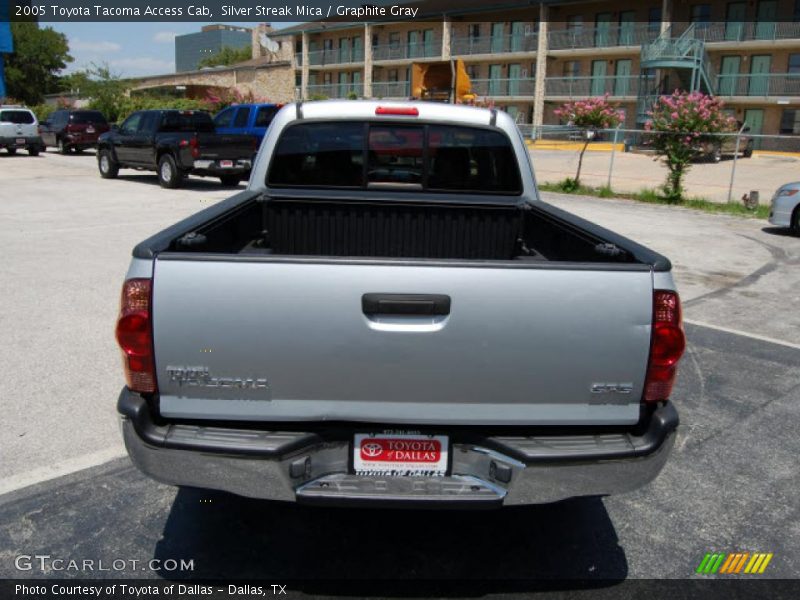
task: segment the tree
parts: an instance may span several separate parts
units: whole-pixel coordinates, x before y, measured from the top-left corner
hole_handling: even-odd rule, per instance
[[[14,53],[6,55],[5,72],[8,95],[29,104],[36,104],[43,101],[44,94],[58,91],[58,72],[65,68],[73,59],[70,55],[66,36],[49,27],[41,28],[35,22],[12,22],[11,27],[14,46]]]
[[[107,63],[99,64],[93,63],[87,69],[70,74],[62,79],[62,88],[66,91],[72,91],[90,99],[89,108],[101,111],[109,121],[114,122],[120,117],[121,105],[126,97],[129,84],[123,80],[119,74],[112,72]]]
[[[567,121],[570,125],[584,130],[584,144],[580,153],[576,175],[574,180],[569,182],[569,186],[576,190],[580,183],[580,174],[584,155],[589,143],[598,130],[615,128],[620,124],[624,116],[617,105],[610,103],[607,96],[598,97],[566,103],[554,111],[555,115]]]
[[[663,96],[658,99],[649,113],[650,118],[645,124],[645,129],[654,132],[652,143],[657,155],[662,157],[669,171],[663,190],[667,199],[673,202],[680,202],[683,198],[683,179],[693,160],[697,158],[706,144],[713,143],[713,134],[734,131],[736,122],[734,118],[726,115],[723,111],[724,103],[720,100],[698,92],[689,93],[676,90],[671,96]]]
[[[243,62],[252,59],[252,51],[250,47],[236,48],[229,46],[224,46],[218,53],[203,59],[198,64],[198,68],[208,67],[225,66]]]

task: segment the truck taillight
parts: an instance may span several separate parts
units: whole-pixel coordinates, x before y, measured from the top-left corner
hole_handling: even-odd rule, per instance
[[[199,142],[196,136],[193,136],[189,141],[190,150],[192,158],[199,158],[200,156]]]
[[[677,373],[677,364],[685,349],[685,337],[682,324],[681,306],[678,294],[673,291],[655,290],[654,295],[652,331],[650,354],[643,398],[645,402],[653,402],[664,401],[670,397]]]
[[[120,312],[116,328],[116,338],[123,355],[123,364],[128,387],[133,391],[145,393],[152,393],[156,391],[156,382],[153,349],[151,313],[151,279],[130,279],[123,284]]]

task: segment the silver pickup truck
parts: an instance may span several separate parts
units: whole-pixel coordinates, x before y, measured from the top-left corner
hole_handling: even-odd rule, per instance
[[[669,399],[685,344],[680,304],[666,258],[632,241],[540,201],[526,144],[511,118],[503,112],[442,104],[330,101],[288,105],[278,113],[262,143],[247,190],[166,229],[136,246],[125,282],[116,333],[128,381],[118,400],[128,454],[143,472],[164,483],[224,490],[245,496],[315,504],[482,507],[558,501],[569,497],[603,495],[635,489],[657,477],[673,445],[679,417]]]

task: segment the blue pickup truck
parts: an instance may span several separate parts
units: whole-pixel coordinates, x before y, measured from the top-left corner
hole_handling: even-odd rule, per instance
[[[276,113],[282,108],[283,104],[241,104],[229,107],[219,112],[214,118],[216,132],[220,134],[243,134],[256,137],[259,145]]]

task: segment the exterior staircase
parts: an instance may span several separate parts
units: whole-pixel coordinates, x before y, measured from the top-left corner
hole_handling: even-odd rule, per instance
[[[651,42],[643,44],[641,52],[640,69],[640,82],[637,106],[637,123],[642,124],[648,119],[647,113],[659,96],[672,93],[676,88],[691,92],[700,91],[706,94],[714,95],[716,78],[703,41],[698,36],[693,23],[679,36],[673,38],[671,30],[667,30]]]

